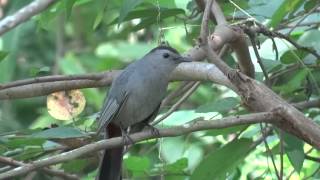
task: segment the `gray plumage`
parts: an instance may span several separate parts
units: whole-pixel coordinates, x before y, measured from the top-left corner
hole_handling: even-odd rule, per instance
[[[107,97],[100,113],[98,133],[102,130],[106,130],[106,137],[112,138],[121,135],[121,132],[126,133],[127,128],[130,127],[132,133],[139,131],[151,121],[155,118],[158,112],[161,102],[165,96],[171,73],[179,63],[189,61],[187,58],[180,56],[177,51],[169,47],[160,46],[152,50],[141,59],[129,65],[113,82]],[[117,180],[121,179],[121,167],[123,147],[106,150],[100,164],[100,168],[96,180]]]
[[[179,55],[177,52],[170,49],[158,47],[146,55],[141,59],[129,65],[113,82],[107,98],[101,112],[99,124],[99,131],[104,127],[105,127],[111,122],[124,129],[128,128],[130,126],[143,121],[150,116],[156,111],[165,95],[171,73],[179,63],[187,61],[187,59]]]

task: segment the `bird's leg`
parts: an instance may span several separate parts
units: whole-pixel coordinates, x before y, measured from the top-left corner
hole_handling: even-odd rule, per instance
[[[124,154],[128,151],[128,150],[130,146],[130,145],[134,144],[134,142],[129,135],[130,133],[130,127],[125,129],[124,127],[123,129],[121,125],[120,127],[123,139],[124,147],[124,152],[123,150]]]
[[[146,123],[145,126],[149,128],[150,128],[152,134],[157,137],[160,137],[160,133],[158,129],[152,125],[148,123]]]

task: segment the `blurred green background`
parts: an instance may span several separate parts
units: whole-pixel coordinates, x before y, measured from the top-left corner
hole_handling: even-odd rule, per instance
[[[202,14],[194,0],[60,0],[45,11],[3,35],[0,40],[1,57],[0,64],[0,84],[17,80],[55,74],[83,74],[124,68],[131,62],[140,58],[151,49],[157,46],[160,40],[165,41],[182,53],[193,46],[199,34]],[[124,164],[124,176],[133,179],[202,179],[277,179],[269,156],[263,143],[257,144],[253,150],[249,147],[261,136],[260,125],[251,125],[191,133],[184,136],[142,142],[132,147],[125,157]],[[20,160],[30,161],[60,153],[58,140],[73,139],[88,142],[96,141],[86,134],[95,131],[95,117],[102,104],[108,88],[101,88],[81,89],[86,99],[86,106],[83,112],[72,121],[59,121],[49,115],[46,105],[46,97],[38,97],[14,100],[1,100],[0,105],[0,155]],[[268,27],[287,35],[302,45],[314,48],[320,54],[319,10],[313,10],[320,5],[318,0],[237,0],[231,1],[224,0],[218,1],[229,22],[233,23],[250,18],[254,18]],[[259,52],[272,81],[272,89],[290,102],[318,99],[319,89],[319,59],[304,51],[295,49],[292,45],[282,39],[274,38],[280,55],[277,60],[271,39],[260,34],[258,38],[260,46]],[[209,120],[248,113],[238,96],[227,88],[203,81],[200,86],[182,106],[165,120],[159,127],[169,127],[180,125],[199,117]],[[319,163],[307,160],[305,155],[319,156],[319,152],[291,135],[284,134],[285,147],[284,164],[284,177],[291,179],[319,178]],[[96,154],[54,166],[67,172],[76,174],[83,179],[93,179],[98,163]],[[274,133],[266,138],[279,170],[279,132],[276,128]],[[32,1],[11,0],[1,6],[4,16],[12,14]],[[308,116],[319,122],[319,107],[302,110]],[[233,53],[229,52],[223,58],[231,67],[238,67]],[[256,68],[256,79],[263,81],[263,77],[251,47],[249,48]],[[49,179],[53,178],[39,171],[33,179]],[[169,88],[170,92],[180,86],[181,82],[173,82]],[[174,102],[162,109],[161,113],[166,112]],[[52,127],[52,123],[58,126],[50,131],[42,129]],[[213,29],[215,25],[213,23],[209,25]]]

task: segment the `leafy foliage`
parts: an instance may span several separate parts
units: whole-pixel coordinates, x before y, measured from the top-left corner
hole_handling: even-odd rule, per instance
[[[57,2],[45,11],[2,36],[0,46],[0,83],[57,73],[66,75],[90,73],[122,68],[142,56],[157,45],[159,39],[167,41],[180,52],[184,52],[194,45],[194,39],[198,38],[201,21],[201,13],[197,13],[198,7],[194,0],[183,1],[176,0],[63,0]],[[124,158],[124,176],[130,179],[143,179],[160,176],[170,180],[199,179],[276,179],[268,151],[263,143],[255,144],[257,139],[261,138],[261,130],[259,125],[244,125],[192,133],[183,136],[143,142],[132,146]],[[83,112],[69,121],[58,121],[50,116],[46,108],[44,98],[34,98],[11,101],[0,101],[0,152],[2,156],[28,162],[51,156],[60,152],[62,147],[67,146],[71,149],[98,140],[92,133],[96,130],[95,119],[106,94],[105,88],[81,90],[86,98],[86,106]],[[311,48],[320,54],[319,12],[311,10],[319,6],[319,0],[258,0],[235,0],[231,1],[218,1],[229,22],[234,24],[252,17],[276,31],[285,34],[302,46]],[[276,60],[276,51],[271,39],[258,34],[259,53],[270,78],[270,87],[290,103],[318,99],[320,78],[319,59],[304,49],[298,49],[283,39],[274,38],[279,58]],[[236,116],[248,113],[238,96],[229,89],[209,83],[202,83],[186,102],[160,124],[159,128],[181,125],[199,118],[209,121],[232,115]],[[282,132],[284,147],[284,175],[287,179],[320,178],[318,163],[306,160],[304,155],[318,156],[319,152],[295,137]],[[98,157],[96,153],[55,166],[68,173],[75,173],[83,179],[93,179],[97,173]],[[266,139],[277,165],[280,164],[280,147],[279,136],[273,134]],[[2,9],[5,15],[12,14],[31,1],[11,1]],[[319,107],[303,109],[304,114],[319,123],[320,112]],[[257,79],[263,81],[262,71],[250,46],[250,51],[256,70]],[[237,67],[236,58],[230,53],[223,57],[231,67]],[[51,177],[42,172],[37,174],[34,179],[51,179]],[[170,91],[177,89],[181,83],[177,82],[170,84]],[[158,118],[168,111],[168,107],[164,107]]]

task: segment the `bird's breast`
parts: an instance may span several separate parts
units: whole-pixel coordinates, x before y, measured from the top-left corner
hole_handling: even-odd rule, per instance
[[[130,76],[128,84],[128,88],[127,86],[129,96],[126,102],[123,107],[119,113],[118,120],[124,128],[128,127],[145,120],[148,117],[155,111],[156,111],[165,95],[168,83],[168,81],[163,79],[148,77],[139,76],[135,77],[136,76]]]

